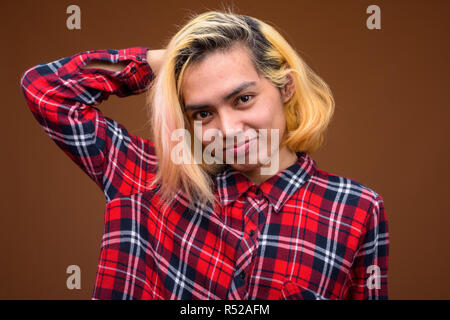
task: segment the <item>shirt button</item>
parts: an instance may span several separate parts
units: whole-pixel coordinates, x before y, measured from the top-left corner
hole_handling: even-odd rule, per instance
[[[135,67],[133,66],[130,70],[130,72],[133,74],[137,72],[135,71],[137,71]]]
[[[142,58],[141,56],[137,56],[136,58],[139,62],[140,60],[141,62]]]
[[[255,231],[254,230],[250,230],[249,235],[251,237],[253,237],[255,235]]]

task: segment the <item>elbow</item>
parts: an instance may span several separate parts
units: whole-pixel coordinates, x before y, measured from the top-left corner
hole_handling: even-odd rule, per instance
[[[23,72],[20,78],[20,87],[24,96],[27,101],[31,100],[32,95],[30,89],[31,80],[30,77],[34,69],[34,67],[32,67]]]

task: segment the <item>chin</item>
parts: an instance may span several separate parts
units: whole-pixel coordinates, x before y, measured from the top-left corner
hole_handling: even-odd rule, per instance
[[[250,172],[255,170],[262,166],[260,165],[262,164],[257,163],[259,164],[230,164],[230,165],[232,168],[241,172]]]

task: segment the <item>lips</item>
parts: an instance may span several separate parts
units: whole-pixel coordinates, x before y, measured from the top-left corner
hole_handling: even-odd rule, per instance
[[[227,148],[223,148],[224,152],[232,153],[234,154],[238,154],[247,153],[249,149],[250,144],[256,141],[256,137],[255,137],[237,146],[232,146]]]

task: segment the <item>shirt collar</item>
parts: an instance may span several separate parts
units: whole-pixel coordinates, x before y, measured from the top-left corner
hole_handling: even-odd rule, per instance
[[[305,152],[297,152],[298,159],[297,162],[266,180],[258,186],[248,179],[245,175],[229,166],[226,166],[225,170],[218,174],[215,180],[217,191],[221,205],[225,206],[229,205],[250,189],[256,193],[260,191],[264,197],[268,200],[276,213],[292,195],[314,174],[317,168],[316,162]]]

